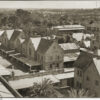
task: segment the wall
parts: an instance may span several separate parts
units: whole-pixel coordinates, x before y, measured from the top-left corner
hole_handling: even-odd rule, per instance
[[[83,73],[81,69],[75,67],[74,80],[74,87],[76,88],[80,88],[80,86],[77,86],[77,82],[81,84],[82,86],[83,77]],[[81,72],[81,77],[80,75]]]
[[[63,51],[59,45],[55,42],[51,45],[51,48],[50,46],[44,57],[43,63],[43,67],[44,65],[46,70],[56,69],[57,68],[58,69],[63,68],[63,55],[64,57]],[[59,67],[56,67],[56,65],[58,62]],[[50,68],[50,64],[53,64],[52,66],[52,68]],[[56,63],[54,64],[52,63]]]
[[[84,76],[84,82],[83,80],[84,84],[83,82],[83,87],[87,89],[87,88],[90,89],[91,93],[93,92],[97,93],[95,94],[100,97],[100,76],[93,62],[90,66],[91,67],[87,67],[89,68],[85,71]],[[98,80],[99,81],[99,85],[98,86],[95,84],[95,80]],[[89,81],[87,81],[87,75],[89,77]]]

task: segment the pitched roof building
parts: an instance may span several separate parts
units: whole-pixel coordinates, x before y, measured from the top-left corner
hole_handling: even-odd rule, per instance
[[[100,97],[100,70],[99,66],[100,62],[100,56],[95,55],[87,52],[82,51],[78,58],[74,64],[75,68],[75,76],[74,80],[75,88],[83,88],[89,90],[91,94],[94,94],[98,97]]]
[[[42,65],[43,69],[48,70],[58,69],[62,69],[63,67],[63,60],[64,54],[63,50],[58,44],[55,40],[41,39],[40,43],[37,50],[37,61],[39,61]]]

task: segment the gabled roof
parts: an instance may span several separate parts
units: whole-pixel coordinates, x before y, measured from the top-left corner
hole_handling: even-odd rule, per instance
[[[25,40],[26,39],[19,38],[19,39],[22,44]]]
[[[46,53],[46,52],[52,44],[54,42],[51,40],[44,39],[42,38],[38,47],[37,52],[41,53],[42,54]]]
[[[85,46],[85,47],[89,48],[90,46],[90,41],[83,41],[83,42]]]
[[[14,30],[13,34],[12,35],[10,40],[13,41],[16,39],[17,39],[17,38],[21,33],[23,31],[19,30]]]
[[[79,46],[74,43],[61,43],[63,44],[59,44],[63,50],[68,50],[79,49]]]
[[[14,30],[7,30],[5,31],[7,35],[7,37],[10,41],[12,35],[13,35]]]
[[[0,30],[0,37],[4,32],[4,30]]]
[[[73,32],[72,37],[78,41],[81,41],[84,35],[84,33],[74,33]]]
[[[38,38],[30,38],[30,40],[31,40],[33,45],[34,45],[35,50],[37,50],[38,47],[41,39],[41,37],[36,37]]]
[[[99,74],[100,76],[100,59],[94,58],[93,59],[94,63]]]
[[[84,70],[85,69],[88,67],[88,64],[92,63],[93,59],[93,55],[90,53],[89,53],[82,51],[79,56],[77,60],[75,61],[74,66],[76,67]]]

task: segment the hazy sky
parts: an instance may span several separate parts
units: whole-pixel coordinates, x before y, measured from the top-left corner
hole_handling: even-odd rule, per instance
[[[0,1],[0,8],[70,8],[68,9],[73,8],[96,8],[100,7],[100,1],[96,0],[98,1]]]

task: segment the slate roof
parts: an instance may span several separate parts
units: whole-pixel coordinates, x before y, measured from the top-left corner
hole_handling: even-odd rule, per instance
[[[87,65],[93,62],[93,55],[90,53],[89,53],[82,51],[79,56],[75,63],[74,64],[75,67],[83,69],[83,70],[87,68],[89,66]]]
[[[16,97],[3,85],[4,84],[0,82],[0,98],[3,98],[1,97],[6,98],[11,98],[14,97],[12,98]]]
[[[26,78],[12,81],[9,81],[9,84],[15,89],[20,89],[32,87],[34,83],[40,83],[45,79],[49,79],[54,83],[56,83],[61,82],[59,80],[52,75],[44,75],[46,76],[42,76],[30,78]]]
[[[42,38],[38,47],[37,52],[42,53],[40,54],[45,54],[46,52],[52,44],[54,42],[51,40],[44,39]]]
[[[14,33],[12,35],[10,40],[13,41],[21,34],[21,31],[19,30],[14,30]]]

